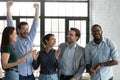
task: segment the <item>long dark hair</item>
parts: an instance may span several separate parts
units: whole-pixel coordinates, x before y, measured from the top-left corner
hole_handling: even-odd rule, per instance
[[[13,32],[15,29],[14,27],[6,27],[3,31],[2,36],[1,47],[1,51],[4,47],[4,46],[10,43],[10,36]]]

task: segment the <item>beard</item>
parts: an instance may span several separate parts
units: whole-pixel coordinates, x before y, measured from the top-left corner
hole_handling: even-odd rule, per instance
[[[23,38],[27,38],[28,34],[27,32],[23,32],[25,33],[20,33],[20,36]]]

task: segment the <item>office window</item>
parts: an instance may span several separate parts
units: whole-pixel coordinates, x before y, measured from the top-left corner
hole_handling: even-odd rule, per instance
[[[40,2],[13,2],[13,6],[11,7],[11,11],[14,18],[15,16],[14,21],[14,25],[16,28],[16,22],[18,23],[20,23],[16,21],[20,21],[21,22],[22,21],[24,21],[28,22],[30,28],[28,29],[30,29],[32,24],[35,13],[35,8],[34,10],[33,4],[36,3],[40,5]],[[37,34],[33,43],[34,49],[40,50],[40,24],[39,25],[39,26],[37,30]],[[0,2],[0,7],[1,13],[0,11],[0,16],[6,16],[6,2]],[[1,25],[0,30],[1,30],[0,33],[0,39],[1,41],[1,37],[2,33],[1,33],[3,30],[6,25],[7,27],[6,23],[6,19],[5,21],[6,17],[3,18],[5,19],[0,21],[0,27]],[[40,21],[38,22],[40,23]]]
[[[81,33],[81,37],[78,42],[78,44],[79,44],[84,47],[85,47],[87,40],[86,38],[87,34],[87,28],[88,24],[87,26],[88,20],[88,3],[86,2],[78,2],[80,1],[76,2],[72,1],[73,2],[69,1],[71,2],[66,2],[62,1],[64,2],[45,2],[45,34],[50,33],[54,33],[57,40],[57,42],[55,47],[57,48],[60,43],[65,42],[67,33],[68,31],[71,27],[75,27],[79,29],[80,29]]]
[[[87,3],[72,2],[46,2],[45,5],[45,16],[69,16],[76,17],[80,16],[78,17],[82,16],[87,17],[88,13],[87,6],[88,8]]]
[[[79,40],[78,39],[78,44],[84,47],[85,47],[86,43],[86,21],[84,20],[70,20],[69,24],[69,28],[74,27],[79,29],[81,33],[81,36]]]
[[[56,43],[55,48],[57,48],[59,44],[65,41],[65,19],[47,19],[46,17],[45,22],[45,34],[52,33],[55,35],[56,39]]]
[[[33,4],[36,3],[40,4],[40,15],[39,26],[37,30],[37,34],[33,43],[34,49],[37,49],[38,51],[43,48],[41,48],[41,37],[45,35],[45,34],[52,33],[55,35],[56,39],[56,44],[54,48],[57,49],[59,44],[66,41],[66,35],[68,31],[71,27],[75,27],[79,29],[80,29],[81,33],[81,37],[77,43],[84,47],[89,40],[88,41],[89,34],[88,30],[89,20],[88,12],[89,10],[88,6],[89,0],[13,0],[15,1],[12,7],[12,12],[14,20],[14,26],[16,26],[16,24],[22,21],[24,21],[28,22],[30,29],[31,27],[34,16],[34,11]],[[6,28],[6,2],[2,2],[3,0],[1,1],[0,2],[0,35],[0,39],[1,41],[2,32],[4,28],[5,26]],[[38,71],[34,73],[37,77],[39,76],[39,72]]]
[[[12,12],[12,14],[15,16],[33,16],[35,11],[33,7],[33,4],[36,3],[41,4],[38,2],[14,2],[12,8],[11,6]],[[0,7],[1,13],[0,11],[0,16],[6,16],[6,2],[0,2]]]
[[[7,27],[7,23],[6,20],[0,20],[0,44],[1,46],[1,41],[3,29],[6,27]],[[16,26],[16,21],[14,20],[13,21],[13,22]]]

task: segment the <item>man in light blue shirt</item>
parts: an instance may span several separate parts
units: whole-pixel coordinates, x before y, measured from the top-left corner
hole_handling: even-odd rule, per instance
[[[114,42],[113,42],[107,38],[103,38],[102,35],[103,32],[101,26],[97,24],[93,25],[91,30],[92,32],[93,37],[94,39],[86,45],[85,52],[86,65],[87,69],[91,76],[91,80],[113,80],[113,74],[112,67],[113,65],[117,65],[118,63],[118,51],[116,46]]]
[[[58,60],[59,68],[60,80],[82,80],[82,75],[85,69],[85,48],[84,48],[77,44],[77,42],[79,39],[81,34],[79,30],[80,29],[74,28],[70,28],[69,32],[68,30],[67,38],[67,42],[63,43],[62,43],[59,45],[60,53]]]
[[[20,22],[16,28],[17,30],[18,36],[16,42],[14,44],[15,49],[18,54],[19,58],[20,58],[28,51],[32,50],[33,42],[34,38],[35,38],[38,25],[39,15],[39,6],[38,4],[34,4],[35,12],[35,14],[32,26],[31,27],[30,32],[28,32],[29,28],[28,23],[26,22]],[[32,69],[32,60],[33,62],[32,54],[28,56],[25,62],[21,64],[18,66],[20,73],[19,80],[35,80]],[[10,10],[13,3],[12,1],[8,1],[7,4],[7,25],[12,27],[13,26],[13,22],[11,12],[11,10]]]

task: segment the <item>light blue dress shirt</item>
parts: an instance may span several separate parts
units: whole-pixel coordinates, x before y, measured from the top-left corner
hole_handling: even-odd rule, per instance
[[[113,60],[119,61],[118,60],[118,51],[116,46],[114,42],[113,42],[107,38],[103,38],[101,43],[100,44],[96,44],[93,40],[89,43],[86,45],[85,51],[85,55],[86,63],[91,65],[91,67],[93,67],[99,63],[108,61]],[[113,75],[112,66],[103,66],[105,67],[101,67],[97,72],[95,76],[91,76],[91,80],[107,80],[111,78],[112,76],[113,78]]]
[[[74,74],[73,65],[73,59],[76,46],[76,43],[74,46],[70,47],[69,43],[68,45],[69,45],[66,49],[63,54],[63,58],[61,60],[62,62],[61,67],[62,65],[61,73],[64,75],[73,75]]]
[[[16,42],[14,44],[15,49],[18,54],[19,58],[23,56],[26,52],[32,50],[33,45],[33,41],[36,35],[37,28],[38,26],[38,22],[37,21],[33,21],[33,23],[30,30],[28,37],[25,39],[23,39],[18,36]],[[28,56],[25,62],[19,65],[18,64],[18,68],[19,70],[21,75],[24,76],[31,75],[33,71],[31,70],[33,70],[32,65],[32,63],[33,59],[32,54]],[[13,26],[13,20],[7,20],[7,25],[9,26]]]

